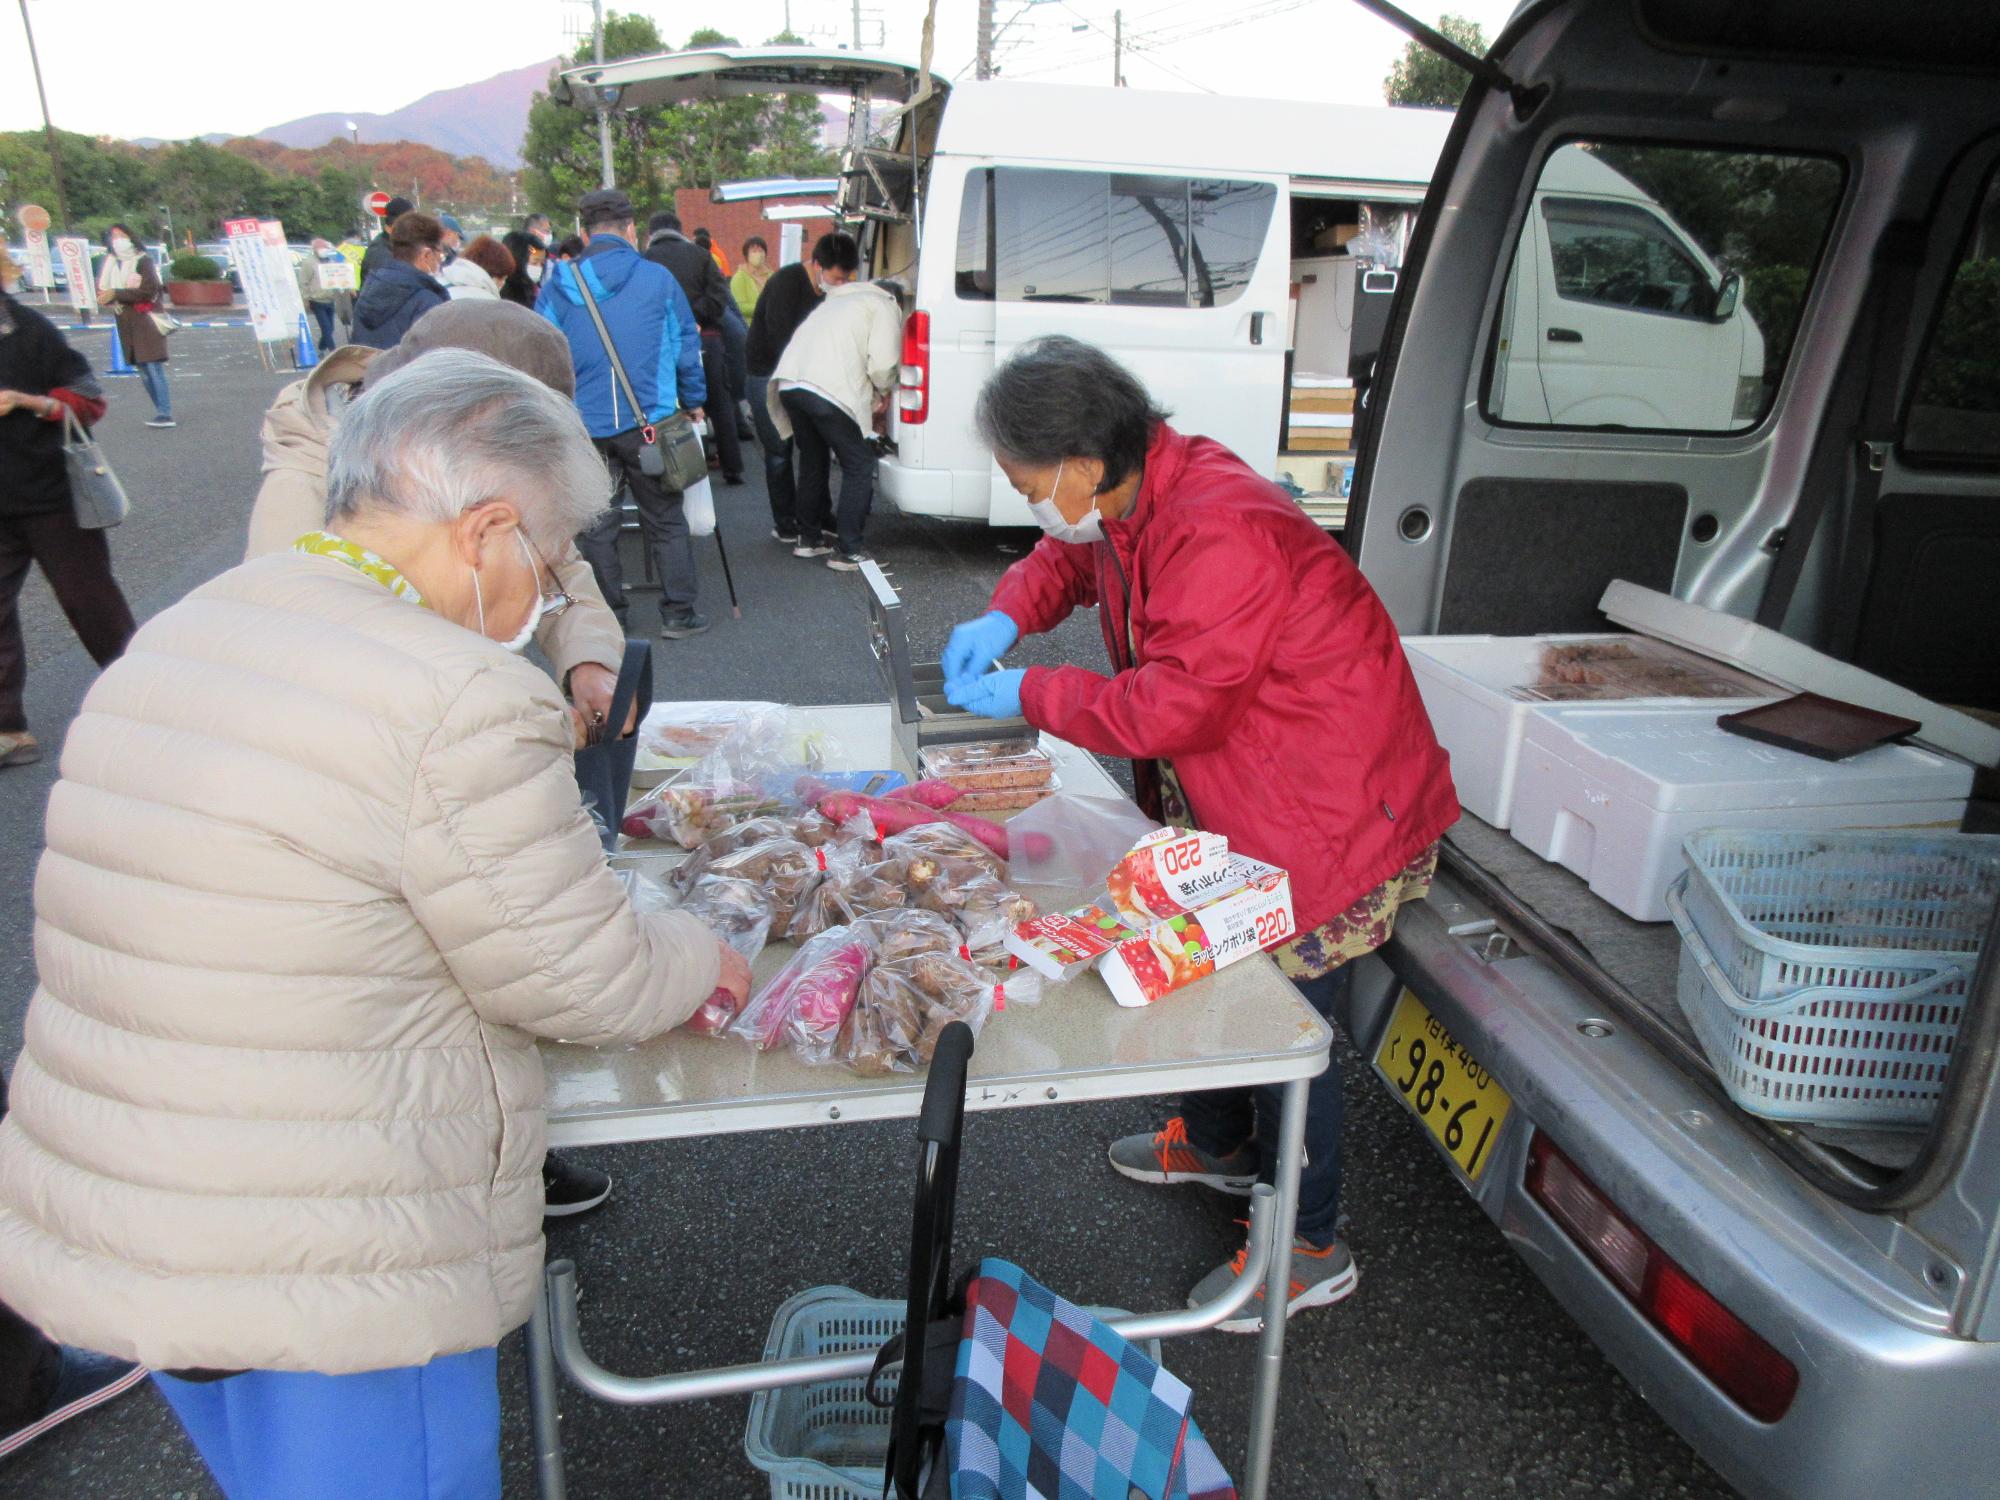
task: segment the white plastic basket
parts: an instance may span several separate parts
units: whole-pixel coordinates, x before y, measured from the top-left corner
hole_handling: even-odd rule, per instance
[[[880,1500],[892,1420],[892,1410],[871,1405],[864,1394],[865,1377],[757,1392],[751,1402],[743,1444],[750,1463],[770,1476],[772,1500]],[[766,1361],[874,1350],[903,1330],[905,1307],[903,1300],[870,1299],[846,1287],[824,1286],[801,1292],[778,1308],[763,1356]],[[898,1387],[893,1370],[876,1382],[879,1395],[888,1400]],[[1127,1316],[1118,1310],[1090,1309],[1100,1320]],[[1157,1339],[1140,1344],[1156,1362],[1160,1353]]]
[[[1668,905],[1683,942],[1677,998],[1721,1081],[1741,1108],[1767,1118],[1831,1125],[1921,1125],[1928,1121],[1940,1096],[1970,980],[2000,886],[2000,837],[1852,832],[1787,832],[1720,829],[1692,834],[1684,844],[1689,870],[1670,887]]]

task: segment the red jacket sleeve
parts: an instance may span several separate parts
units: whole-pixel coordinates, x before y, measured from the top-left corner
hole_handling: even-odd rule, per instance
[[[1286,558],[1276,539],[1257,527],[1233,527],[1226,532],[1184,532],[1156,551],[1144,592],[1146,621],[1140,666],[1112,677],[1077,667],[1029,667],[1023,682],[1023,714],[1037,727],[1088,750],[1138,759],[1169,758],[1219,747],[1257,691],[1269,668],[1290,601]]]
[[[86,428],[92,426],[105,414],[108,405],[101,396],[87,395],[65,386],[54,388],[47,393],[50,398],[69,408]],[[58,422],[62,421],[62,412],[56,411],[46,415],[43,420]]]
[[[997,585],[989,607],[1006,614],[1016,624],[1022,637],[1054,628],[1076,609],[1098,604],[1091,547],[1043,537],[1027,556],[1008,568]]]

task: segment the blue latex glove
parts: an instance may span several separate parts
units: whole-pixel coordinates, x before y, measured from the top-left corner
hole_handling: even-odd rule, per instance
[[[996,719],[1016,718],[1022,714],[1021,690],[1026,669],[1002,669],[947,686],[947,697],[952,704],[975,715]]]
[[[947,689],[976,679],[1015,643],[1019,635],[1017,624],[1001,611],[993,611],[977,619],[959,624],[953,630],[940,660]]]

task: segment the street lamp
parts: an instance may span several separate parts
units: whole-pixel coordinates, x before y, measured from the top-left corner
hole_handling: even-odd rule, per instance
[[[165,236],[170,255],[174,248],[172,219],[170,206],[162,203],[159,207],[165,226]]]

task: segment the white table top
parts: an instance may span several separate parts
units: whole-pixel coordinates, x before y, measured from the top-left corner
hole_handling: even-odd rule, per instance
[[[1262,953],[1143,1009],[1121,1008],[1094,974],[1047,988],[1042,1003],[996,1013],[981,1032],[970,1070],[968,1109],[994,1109],[1272,1083],[1315,1076],[1324,1070],[1333,1033]],[[864,1077],[839,1066],[808,1066],[783,1049],[763,1054],[738,1039],[703,1037],[676,1031],[635,1048],[613,1050],[544,1043],[551,1146],[617,1143],[917,1115],[924,1074]],[[809,710],[842,747],[840,769],[858,769],[895,764],[887,706],[846,705]],[[1119,789],[1087,753],[1045,737],[1065,792],[1118,797]],[[760,983],[780,966],[792,949],[781,943],[766,950],[755,967]],[[658,846],[640,846],[620,860],[678,859]]]

